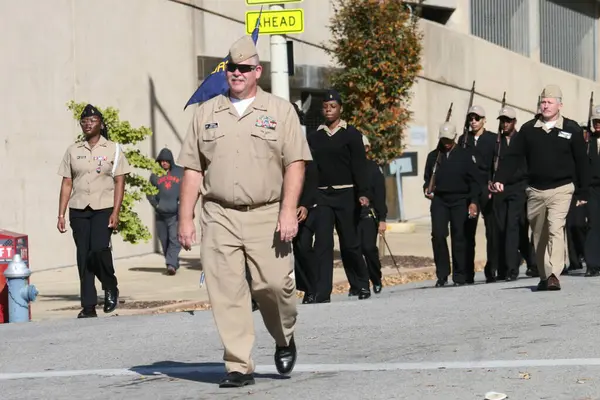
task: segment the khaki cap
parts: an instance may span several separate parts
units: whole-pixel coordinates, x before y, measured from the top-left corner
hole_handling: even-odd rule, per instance
[[[366,147],[370,147],[370,143],[368,139],[365,135],[362,135],[362,141],[364,146]]]
[[[237,40],[231,47],[229,51],[229,58],[232,63],[240,63],[258,54],[255,44],[250,36],[244,36]]]
[[[562,98],[562,92],[559,86],[551,84],[552,85],[547,85],[543,90],[541,94],[541,98]]]
[[[449,122],[446,122],[440,126],[439,131],[439,139],[445,138],[448,139],[453,139],[455,138],[457,133],[455,125]]]
[[[467,114],[475,114],[481,117],[485,117],[485,111],[482,107],[478,105],[474,105],[469,109]]]
[[[516,119],[516,112],[512,107],[506,106],[500,110],[499,115],[497,119],[501,119],[499,118],[504,117],[511,119]]]
[[[592,118],[592,120],[596,119],[600,119],[600,105],[597,105],[592,108],[591,120]]]

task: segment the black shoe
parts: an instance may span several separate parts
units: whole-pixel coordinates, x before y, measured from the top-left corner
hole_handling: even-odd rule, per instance
[[[282,375],[287,375],[291,373],[295,365],[297,357],[297,353],[295,343],[293,335],[287,347],[282,347],[276,346],[274,357],[275,365],[278,372]]]
[[[453,286],[457,287],[460,286],[464,286],[467,284],[464,282],[454,282],[453,285]]]
[[[358,296],[358,299],[361,300],[367,299],[371,297],[371,293],[369,289],[367,288],[365,289],[360,289]]]
[[[548,281],[546,280],[540,280],[540,281],[537,286],[537,291],[547,291],[548,289]]]
[[[565,265],[560,275],[563,276],[568,276],[569,274],[569,270]]]
[[[494,277],[490,277],[486,278],[486,283],[494,283],[498,280]]]
[[[257,302],[253,299],[251,300],[252,308],[252,312],[254,312],[260,309],[259,308],[259,307]]]
[[[446,285],[447,284],[447,280],[443,279],[442,281],[442,279],[438,279],[435,285],[435,287],[442,287]]]
[[[118,288],[113,288],[115,289],[110,289],[105,291],[105,296],[104,305],[103,309],[104,313],[109,313],[113,311],[117,308],[118,302],[119,291]]]
[[[592,267],[587,267],[587,269],[585,275],[587,277],[593,277],[600,276],[600,269]]]
[[[539,272],[537,268],[538,267],[532,267],[530,268],[528,267],[525,273],[526,276],[533,277],[539,277]]]
[[[231,388],[242,387],[247,385],[251,385],[255,384],[255,382],[253,374],[243,374],[239,372],[230,372],[220,381],[219,386],[221,388]]]
[[[77,317],[78,319],[81,318],[96,318],[97,316],[97,312],[96,314],[95,308],[83,308],[79,313]]]
[[[380,282],[379,284],[375,284],[373,285],[373,289],[374,293],[379,294],[382,290],[382,285]]]
[[[351,288],[348,293],[348,297],[358,296],[360,292],[360,290]]]
[[[475,279],[469,279],[465,281],[467,283],[465,284],[469,284],[470,285],[475,283],[474,280]]]
[[[316,297],[314,294],[310,293],[305,293],[304,297],[303,298],[302,304],[311,304],[316,302]]]
[[[514,281],[518,279],[518,277],[514,275],[509,275],[506,279],[507,282]]]

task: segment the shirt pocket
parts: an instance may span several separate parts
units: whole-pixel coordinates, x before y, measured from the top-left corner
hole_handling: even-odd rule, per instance
[[[216,157],[219,157],[222,152],[218,150],[222,147],[223,139],[225,135],[224,131],[217,129],[207,129],[202,132],[200,144],[200,151],[203,157],[209,162]]]
[[[251,149],[252,155],[258,158],[270,158],[280,153],[279,148],[279,133],[275,130],[256,127],[251,132]]]

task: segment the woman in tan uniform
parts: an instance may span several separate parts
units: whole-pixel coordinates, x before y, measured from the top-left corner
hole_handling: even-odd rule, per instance
[[[59,210],[57,228],[62,233],[66,232],[65,212],[69,204],[69,219],[77,251],[77,263],[79,272],[81,303],[82,309],[77,318],[96,317],[97,294],[95,284],[95,276],[99,279],[105,292],[104,313],[111,313],[117,306],[119,293],[114,268],[111,247],[111,235],[118,225],[120,211],[124,193],[125,177],[131,171],[127,159],[117,143],[109,141],[102,115],[96,108],[88,104],[80,116],[80,123],[85,139],[68,146],[58,172],[63,177],[60,191]]]

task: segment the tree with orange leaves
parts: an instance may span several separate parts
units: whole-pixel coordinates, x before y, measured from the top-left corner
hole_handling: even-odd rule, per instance
[[[331,45],[327,52],[334,57],[341,67],[332,71],[331,82],[343,97],[345,119],[367,136],[371,144],[371,156],[378,164],[385,164],[401,155],[404,148],[404,133],[412,114],[408,107],[411,97],[411,89],[415,79],[421,69],[422,35],[418,29],[418,18],[402,0],[339,0],[335,6],[330,28],[332,34]]]

